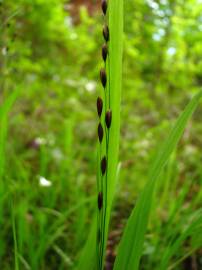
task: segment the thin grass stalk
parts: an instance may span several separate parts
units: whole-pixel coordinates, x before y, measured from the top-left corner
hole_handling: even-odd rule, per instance
[[[12,228],[13,235],[14,247],[14,256],[15,266],[15,270],[19,270],[19,266],[18,251],[17,235],[16,230],[16,224],[15,219],[14,206],[12,198],[10,200],[11,212]]]
[[[104,42],[102,49],[103,66],[100,72],[100,76],[102,87],[102,91],[101,96],[104,98],[98,98],[97,103],[97,109],[99,118],[98,131],[98,136],[99,140],[98,145],[98,172],[97,177],[98,199],[97,232],[97,269],[102,270],[104,266],[104,261],[105,255],[109,221],[116,180],[116,176],[118,160],[119,137],[120,119],[120,107],[121,85],[121,76],[122,72],[121,68],[122,60],[122,43],[123,21],[123,0],[118,0],[110,1],[102,0],[102,10],[104,18],[103,21],[103,34]]]

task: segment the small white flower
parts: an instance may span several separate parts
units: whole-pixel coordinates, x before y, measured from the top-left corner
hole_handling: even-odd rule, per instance
[[[91,92],[95,91],[96,87],[96,83],[93,81],[88,81],[90,82],[86,83],[85,87],[88,92]]]
[[[172,47],[171,47],[167,49],[167,54],[171,56],[175,55],[176,53],[176,48]]]
[[[150,144],[149,140],[145,139],[143,140],[138,143],[139,147],[139,148],[146,149],[150,146]]]
[[[39,176],[39,185],[43,187],[50,187],[52,184],[52,182],[41,176]]]
[[[185,148],[185,154],[188,156],[192,156],[196,154],[197,150],[195,146],[190,144],[191,145],[187,145]]]
[[[71,17],[69,16],[67,16],[64,21],[65,25],[69,28],[73,26],[73,22]]]
[[[60,161],[63,159],[63,155],[60,149],[58,148],[54,148],[52,152],[52,155],[55,160]]]
[[[4,57],[7,53],[7,49],[8,48],[4,47],[2,49],[2,54]]]
[[[159,9],[159,4],[152,0],[147,0],[147,4],[153,9],[155,10]]]
[[[36,144],[38,145],[42,145],[46,144],[46,142],[45,138],[39,137],[38,136],[35,140]]]

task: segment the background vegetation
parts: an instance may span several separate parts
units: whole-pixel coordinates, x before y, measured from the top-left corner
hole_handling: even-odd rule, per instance
[[[87,237],[95,208],[96,184],[96,131],[97,119],[95,105],[96,97],[101,86],[99,82],[99,69],[102,64],[100,50],[102,43],[102,18],[98,1],[85,1],[41,0],[1,1],[0,7],[0,190],[0,269],[13,269],[17,257],[20,262],[20,269],[75,269]],[[193,94],[202,86],[202,2],[198,0],[131,0],[125,1],[123,84],[121,122],[120,171],[116,202],[114,209],[107,251],[107,269],[111,269],[116,253],[116,248],[127,217],[145,183],[147,170],[159,143],[164,140],[175,119]],[[165,184],[157,187],[155,204],[145,242],[141,269],[162,269],[197,270],[202,268],[202,240],[198,230],[192,237],[188,235],[170,258],[166,267],[158,268],[163,255],[167,254],[168,248],[178,238],[201,205],[202,197],[202,177],[201,162],[202,130],[201,119],[202,111],[200,106],[188,126],[178,149],[172,156],[162,176]],[[15,237],[18,244],[16,248]]]

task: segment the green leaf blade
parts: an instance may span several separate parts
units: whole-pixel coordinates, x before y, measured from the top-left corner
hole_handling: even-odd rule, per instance
[[[154,189],[160,173],[167,162],[171,154],[176,147],[183,133],[187,123],[190,118],[195,110],[199,102],[202,95],[202,90],[196,95],[195,95],[178,119],[168,138],[154,160],[154,162],[150,169],[149,174],[148,181],[133,210],[128,222],[118,250],[118,254],[116,259],[114,269],[117,270],[137,270],[139,266],[139,262],[141,257],[145,235],[149,218],[150,208],[151,207]]]
[[[122,62],[123,40],[123,0],[114,0],[112,1],[108,1],[108,12],[109,36],[108,49],[109,51],[107,63],[107,74],[109,83],[107,89],[104,90],[106,91],[107,103],[105,99],[107,106],[107,111],[109,108],[112,112],[112,122],[109,131],[108,136],[108,149],[102,143],[102,153],[107,154],[107,175],[105,179],[107,187],[106,192],[107,196],[106,203],[106,213],[104,221],[103,229],[104,233],[103,242],[103,252],[101,260],[101,265],[99,269],[103,269],[106,250],[106,246],[108,234],[108,230],[110,219],[110,215],[116,186],[117,178],[118,159],[119,151],[120,123],[120,116],[122,81]]]

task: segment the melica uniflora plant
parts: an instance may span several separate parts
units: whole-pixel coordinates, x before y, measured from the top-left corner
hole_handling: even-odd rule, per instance
[[[106,0],[102,0],[102,10],[105,20],[103,29],[103,33],[104,43],[102,47],[102,55],[104,66],[100,71],[100,78],[104,93],[103,92],[104,100],[100,97],[98,97],[97,102],[97,110],[99,118],[98,131],[99,146],[98,169],[98,207],[97,230],[97,268],[102,270],[103,266],[105,248],[106,234],[105,236],[107,223],[106,220],[107,211],[108,195],[108,172],[109,168],[108,164],[109,154],[109,145],[110,129],[112,121],[112,112],[110,104],[110,65],[109,67],[110,56],[108,46],[109,46],[110,34],[109,28],[107,22],[107,18],[108,4]]]
[[[123,24],[123,0],[102,0],[102,12],[104,16],[103,37],[104,43],[102,47],[102,52],[103,66],[100,71],[100,77],[102,88],[101,96],[97,98],[97,111],[99,120],[98,127],[98,155],[97,178],[97,223],[96,244],[97,250],[96,259],[96,264],[97,270],[102,270],[104,266],[104,262],[110,215],[116,184],[119,142],[120,116],[121,87],[122,65],[122,46]],[[128,221],[122,238],[118,248],[118,253],[115,261],[114,270],[138,270],[143,248],[144,238],[146,231],[156,183],[162,170],[181,137],[187,122],[197,106],[202,95],[201,91],[193,98],[179,118],[176,123],[170,134],[151,165],[148,175],[148,181],[143,191],[139,197]],[[89,269],[89,263],[87,259],[85,261],[86,265],[81,265],[82,269]],[[196,220],[197,225],[200,221]]]

